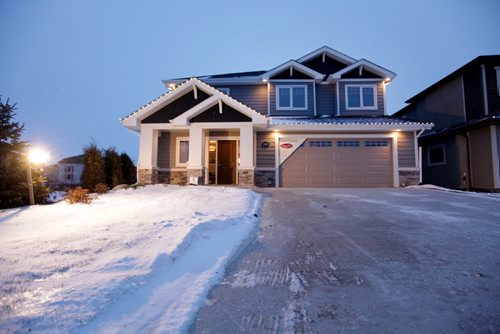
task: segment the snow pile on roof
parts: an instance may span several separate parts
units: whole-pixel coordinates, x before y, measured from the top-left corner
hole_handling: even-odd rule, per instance
[[[83,332],[176,332],[186,330],[198,309],[203,303],[210,288],[221,279],[227,262],[254,228],[258,219],[253,214],[260,204],[260,196],[250,190],[218,187],[182,187],[157,185],[140,188],[116,191],[102,196],[90,205],[69,205],[64,202],[50,205],[0,211],[0,306],[0,332],[30,331],[65,332],[77,330]]]

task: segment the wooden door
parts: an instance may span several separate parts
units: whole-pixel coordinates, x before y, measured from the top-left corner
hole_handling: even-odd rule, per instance
[[[236,184],[236,141],[224,140],[219,140],[217,147],[217,178],[218,184]]]

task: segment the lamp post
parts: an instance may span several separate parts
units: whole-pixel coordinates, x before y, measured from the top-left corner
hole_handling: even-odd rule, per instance
[[[31,167],[32,164],[36,165],[40,165],[49,162],[49,153],[40,149],[30,149],[28,153],[28,164],[27,173],[29,193],[29,197],[30,205],[34,205],[35,203],[33,185]]]

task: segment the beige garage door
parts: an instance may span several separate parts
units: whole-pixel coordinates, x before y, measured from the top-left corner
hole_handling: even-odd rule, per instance
[[[375,138],[373,139],[309,139],[288,158],[281,166],[281,186],[286,187],[388,187],[393,186],[392,157],[392,143],[390,138]]]

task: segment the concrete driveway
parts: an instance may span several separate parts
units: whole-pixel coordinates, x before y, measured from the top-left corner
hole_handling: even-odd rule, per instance
[[[223,282],[212,290],[207,305],[201,309],[191,331],[203,333],[255,332],[317,332],[321,333],[342,332],[500,332],[500,197],[496,195],[479,195],[419,189],[271,189],[264,204],[260,229],[255,237],[228,270]]]

